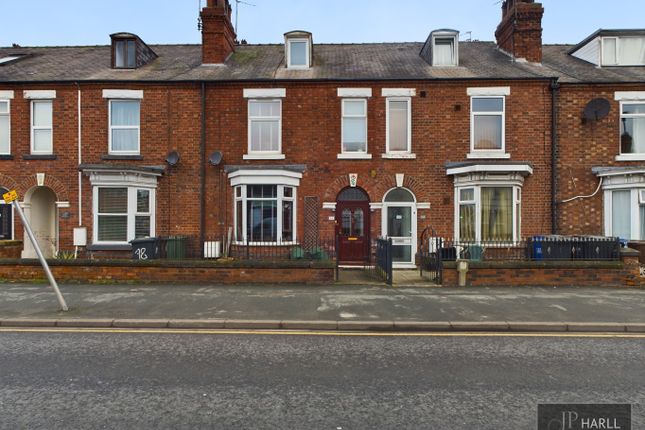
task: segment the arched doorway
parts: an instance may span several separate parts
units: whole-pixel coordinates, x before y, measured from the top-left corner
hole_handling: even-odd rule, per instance
[[[382,220],[382,230],[385,234],[385,236],[392,239],[393,251],[393,262],[396,267],[403,268],[415,266],[415,256],[417,248],[416,240],[417,232],[417,213],[416,198],[412,192],[404,188],[393,188],[385,194],[383,201]]]
[[[13,227],[13,209],[12,205],[7,203],[3,200],[1,196],[9,191],[4,188],[0,187],[0,240],[12,240],[14,232]]]
[[[28,219],[39,246],[45,258],[51,258],[55,256],[58,246],[58,227],[57,218],[56,195],[50,188],[41,186],[33,188],[26,193],[24,205],[26,218]],[[37,258],[35,250],[25,231],[24,242],[23,258]]]
[[[336,213],[336,227],[339,240],[338,258],[341,263],[346,264],[354,264],[363,263],[368,260],[370,249],[370,216],[369,197],[365,191],[357,187],[350,187],[342,190],[337,196]]]

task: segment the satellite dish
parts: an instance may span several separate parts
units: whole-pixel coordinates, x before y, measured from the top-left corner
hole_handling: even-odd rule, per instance
[[[215,151],[210,155],[209,159],[209,163],[214,166],[218,166],[221,162],[223,157],[223,155],[221,151]]]
[[[583,111],[583,119],[587,121],[597,121],[604,118],[609,114],[611,107],[610,103],[607,99],[603,98],[597,98],[590,101],[585,107]]]
[[[171,166],[176,166],[180,159],[180,156],[177,151],[173,151],[168,154],[166,158],[166,162]]]

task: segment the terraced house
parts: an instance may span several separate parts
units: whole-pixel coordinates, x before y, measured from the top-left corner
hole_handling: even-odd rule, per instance
[[[179,234],[194,237],[195,252],[202,252],[203,243],[231,235],[234,244],[287,246],[339,235],[339,253],[342,263],[364,262],[376,236],[393,237],[395,265],[414,268],[421,232],[430,227],[439,235],[482,242],[507,241],[553,232],[607,234],[640,240],[645,234],[645,168],[638,163],[645,158],[645,31],[599,31],[578,46],[542,46],[542,5],[529,0],[505,0],[495,42],[463,41],[455,29],[432,30],[424,43],[316,44],[314,34],[301,30],[286,32],[283,45],[238,44],[232,25],[228,0],[209,0],[201,15],[203,40],[201,45],[148,45],[133,33],[112,34],[110,46],[0,48],[0,187],[16,190],[48,256],[80,244],[93,254],[128,252],[132,238]],[[2,206],[2,238],[23,238],[23,232],[8,206]],[[34,257],[28,239],[22,256]]]

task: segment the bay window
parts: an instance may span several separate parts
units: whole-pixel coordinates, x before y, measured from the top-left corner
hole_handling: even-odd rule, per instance
[[[630,189],[613,189],[605,191],[604,202],[605,200],[605,235],[630,240],[645,240],[645,189],[641,188],[632,188]]]
[[[108,187],[99,186],[94,188],[94,223],[95,227],[94,238],[94,244],[125,244],[134,239],[154,236],[154,206],[155,190],[135,187]]]
[[[459,240],[466,241],[489,242],[513,242],[520,239],[521,189],[516,186],[499,186],[473,186],[457,188],[457,226],[456,230]]]
[[[234,196],[235,200],[234,213],[236,241],[242,243],[253,243],[257,244],[270,243],[286,244],[295,242],[296,220],[296,187],[283,185],[257,185],[239,185],[234,188]]]

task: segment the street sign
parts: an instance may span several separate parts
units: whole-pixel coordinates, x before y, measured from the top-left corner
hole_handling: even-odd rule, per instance
[[[3,195],[3,199],[6,203],[10,203],[18,199],[18,195],[16,191],[14,190],[12,190],[4,194]]]

